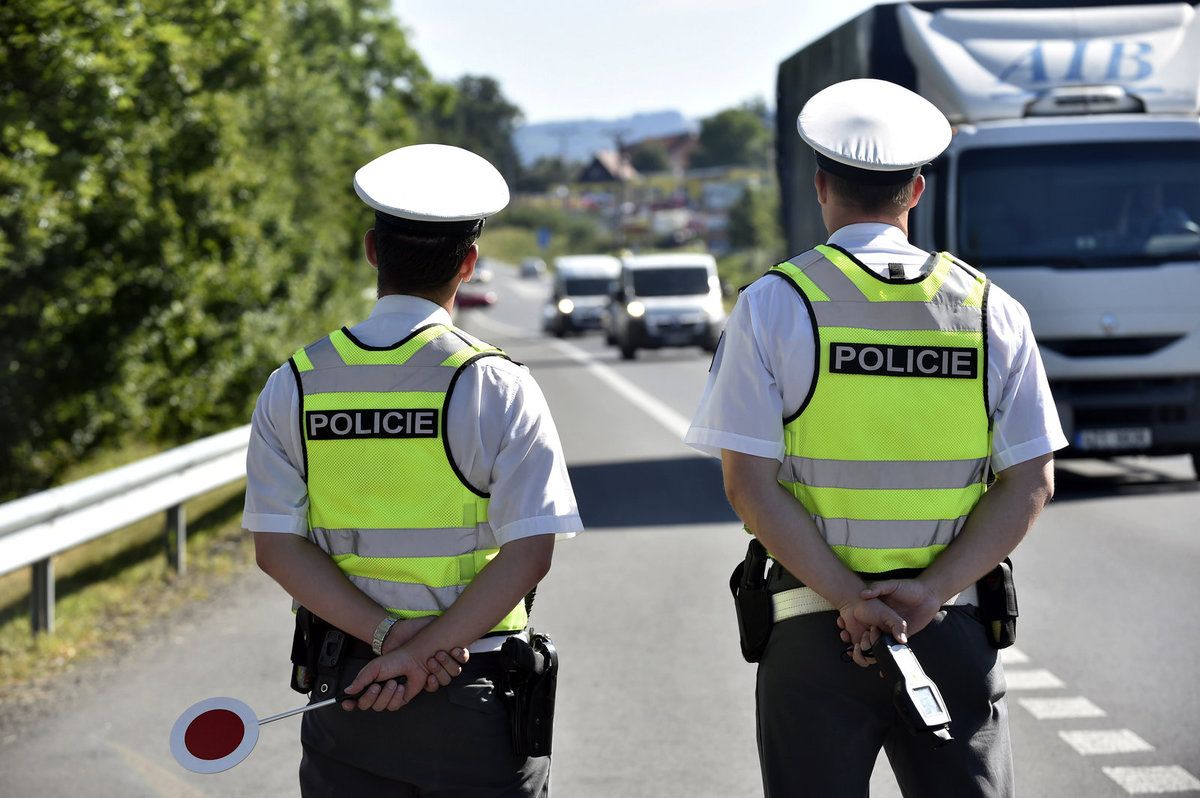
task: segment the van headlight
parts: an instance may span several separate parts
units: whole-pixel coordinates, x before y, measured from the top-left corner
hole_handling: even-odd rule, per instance
[[[645,313],[645,306],[640,301],[635,300],[630,302],[629,302],[626,308],[628,315],[632,318],[641,318]]]
[[[569,315],[575,308],[574,302],[568,298],[562,298],[557,304],[558,311],[565,315]]]

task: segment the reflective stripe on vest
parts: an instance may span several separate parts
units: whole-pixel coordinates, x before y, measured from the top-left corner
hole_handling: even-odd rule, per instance
[[[446,414],[453,385],[465,367],[481,357],[506,355],[500,350],[447,325],[435,324],[420,328],[392,347],[365,347],[344,328],[296,352],[291,360],[300,391],[300,417],[307,469],[309,538],[328,554],[353,584],[396,616],[407,618],[442,614],[483,568],[499,551],[487,518],[488,496],[473,489],[458,470],[449,451]],[[520,631],[528,622],[523,601],[492,629],[497,632]]]
[[[822,246],[769,270],[790,282],[810,311],[817,346],[813,385],[797,413],[785,420],[785,458],[778,481],[810,512],[827,543],[848,568],[866,574],[928,566],[957,534],[985,489],[991,445],[990,414],[987,406],[986,317],[987,280],[982,274],[944,253],[934,254],[917,280],[885,280],[837,248]]]

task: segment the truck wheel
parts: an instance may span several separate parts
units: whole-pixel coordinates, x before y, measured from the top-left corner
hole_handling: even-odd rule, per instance
[[[628,344],[622,344],[620,348],[621,356],[623,360],[635,360],[637,348]]]

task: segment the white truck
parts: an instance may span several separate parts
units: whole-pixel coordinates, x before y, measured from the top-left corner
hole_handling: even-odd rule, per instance
[[[799,252],[826,238],[812,190],[813,157],[793,128],[802,104],[820,89],[844,79],[867,77],[889,80],[921,93],[947,115],[956,131],[948,151],[926,170],[927,192],[911,221],[910,236],[919,247],[951,251],[984,271],[1028,309],[1070,445],[1062,456],[1189,453],[1200,474],[1200,24],[1195,3],[1007,2],[898,3],[874,7],[796,53],[779,68],[777,157],[785,228],[791,249]]]

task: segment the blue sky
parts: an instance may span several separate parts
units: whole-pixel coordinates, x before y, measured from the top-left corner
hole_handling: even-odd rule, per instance
[[[507,97],[523,109],[528,123],[579,118],[613,118],[643,111],[674,109],[696,119],[759,95],[773,106],[775,71],[779,62],[807,43],[872,5],[864,0],[786,2],[778,0],[625,0],[583,3],[566,0],[393,0],[393,7],[424,61],[437,78],[451,79],[465,73],[492,75],[499,80]]]

